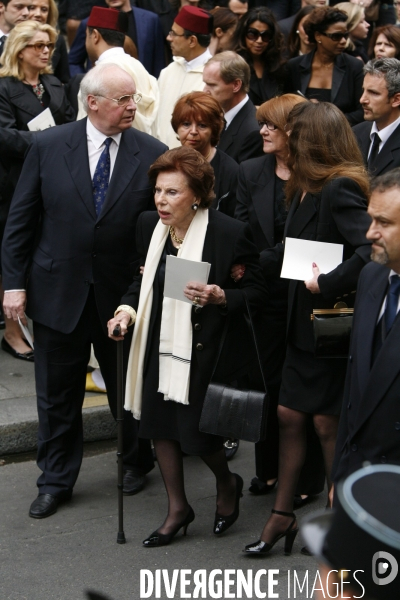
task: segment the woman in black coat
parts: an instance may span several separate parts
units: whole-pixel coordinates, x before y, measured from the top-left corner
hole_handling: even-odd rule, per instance
[[[289,554],[298,530],[295,516],[292,511],[293,498],[306,452],[306,425],[309,414],[313,416],[314,427],[321,441],[329,490],[338,423],[342,401],[347,360],[343,358],[327,359],[315,357],[312,321],[310,317],[314,309],[332,308],[340,299],[353,306],[359,273],[370,257],[370,245],[365,236],[371,222],[367,212],[368,179],[354,134],[342,113],[332,103],[301,103],[292,110],[289,119],[289,166],[291,174],[286,190],[287,197],[291,202],[283,237],[343,244],[343,262],[328,274],[320,274],[317,263],[310,266],[310,279],[304,282],[291,279],[289,284],[288,303],[287,351],[282,373],[282,383],[279,400],[278,415],[280,425],[279,484],[273,513],[264,528],[260,540],[246,547],[246,554],[266,554],[280,538],[286,537],[285,552]],[[284,248],[282,243],[269,251],[270,259],[263,257],[278,274],[281,268]]]
[[[332,102],[344,113],[347,119],[352,126],[362,122],[364,117],[363,111],[359,101],[362,95],[363,75],[363,62],[344,53],[349,34],[346,27],[347,16],[345,12],[335,9],[326,7],[313,9],[304,24],[304,29],[311,43],[316,43],[316,50],[304,55],[289,60],[286,66],[285,87],[285,93],[300,93],[309,99],[314,99],[320,101]]]
[[[223,438],[199,431],[199,423],[206,391],[217,361],[220,340],[226,324],[232,324],[227,334],[227,356],[223,350],[218,366],[218,381],[227,382],[238,377],[252,359],[243,344],[241,336],[246,294],[251,310],[258,310],[267,299],[257,251],[252,241],[248,226],[209,208],[212,199],[213,171],[207,161],[191,148],[182,147],[166,152],[152,165],[149,174],[155,193],[156,212],[142,213],[137,226],[137,245],[146,260],[142,277],[136,277],[108,325],[109,334],[112,339],[115,326],[120,324],[123,335],[129,323],[136,323],[128,366],[125,407],[131,409],[135,417],[141,419],[139,435],[153,440],[158,462],[168,494],[168,514],[164,523],[142,543],[147,547],[167,545],[181,528],[185,531],[195,517],[186,497],[183,478],[182,452],[200,456],[216,476],[217,502],[213,533],[220,535],[237,520],[243,481],[240,476],[230,473],[223,446]],[[188,303],[164,297],[165,264],[168,255],[209,262],[211,266],[207,285],[189,281],[182,292]],[[239,261],[246,265],[246,273],[238,285],[231,279],[231,266]]]
[[[176,104],[172,115],[171,124],[182,145],[196,149],[209,162],[213,169],[215,177],[214,190],[215,196],[211,206],[229,216],[234,216],[236,201],[237,176],[239,167],[235,160],[216,147],[224,126],[224,119],[222,109],[218,102],[211,95],[204,92],[196,91],[181,97]]]
[[[49,107],[57,126],[74,120],[75,115],[66,98],[63,86],[51,73],[49,62],[57,35],[53,27],[29,20],[17,25],[11,32],[8,38],[6,48],[2,56],[2,67],[0,71],[0,160],[3,176],[0,185],[0,246],[10,204],[22,167],[25,155],[34,134],[28,130],[28,123]],[[33,361],[33,354],[21,336],[18,323],[6,319],[6,331],[1,343],[1,348],[16,358]]]
[[[251,70],[249,97],[253,104],[257,107],[267,100],[274,97],[282,92],[284,80],[283,63],[284,39],[273,13],[268,8],[261,6],[248,11],[240,21],[233,43],[233,49],[244,58],[249,65]]]

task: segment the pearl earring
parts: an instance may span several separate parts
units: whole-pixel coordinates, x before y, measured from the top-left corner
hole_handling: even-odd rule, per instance
[[[197,211],[199,207],[197,203],[193,203],[191,207],[193,209],[191,210]]]

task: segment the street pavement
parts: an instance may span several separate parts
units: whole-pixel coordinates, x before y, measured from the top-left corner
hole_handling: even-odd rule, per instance
[[[245,480],[244,495],[240,505],[240,517],[230,530],[220,537],[213,535],[212,530],[215,507],[215,485],[213,475],[198,457],[184,457],[187,494],[196,516],[185,538],[180,532],[170,546],[149,549],[142,546],[142,541],[164,521],[167,505],[163,483],[157,467],[148,475],[146,489],[136,496],[124,497],[124,506],[126,545],[116,544],[118,525],[116,476],[116,453],[110,450],[111,442],[102,442],[104,448],[94,445],[97,453],[89,452],[83,462],[81,472],[71,501],[60,506],[56,514],[44,520],[35,520],[28,516],[29,507],[37,493],[35,482],[39,473],[32,454],[25,462],[10,462],[17,452],[26,451],[35,444],[37,420],[36,416],[33,365],[12,358],[0,349],[0,600],[84,600],[86,589],[98,590],[109,600],[134,600],[142,597],[163,598],[311,598],[318,567],[315,559],[301,554],[302,541],[298,535],[290,558],[283,555],[283,540],[265,557],[246,557],[241,552],[245,545],[257,539],[273,505],[275,493],[265,496],[254,497],[246,490],[254,474],[254,450],[252,444],[242,442],[236,456],[230,464]],[[114,425],[110,419],[105,397],[87,394],[84,419],[95,423],[91,439],[115,437]],[[299,517],[324,507],[325,498],[321,495],[298,512]],[[159,590],[148,588],[149,580],[157,581],[159,570],[164,570]],[[173,583],[174,571],[177,578],[176,589],[168,593],[164,583]],[[247,589],[240,585],[238,594],[236,585],[242,575],[249,580]],[[196,581],[202,582],[209,583],[196,594]],[[100,422],[108,425],[102,429]]]

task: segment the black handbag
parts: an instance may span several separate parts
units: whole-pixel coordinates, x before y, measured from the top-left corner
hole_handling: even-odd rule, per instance
[[[211,382],[207,389],[198,430],[203,432],[228,438],[234,438],[251,442],[257,442],[265,439],[266,431],[266,424],[269,400],[250,311],[246,295],[245,296],[246,304],[252,333],[265,392],[238,389],[223,384]],[[227,320],[225,326],[211,380],[212,380],[221,354],[229,324]]]
[[[350,340],[354,310],[353,308],[348,308],[344,302],[338,302],[333,309],[314,309],[312,315],[315,349],[315,358],[346,358],[349,353]]]

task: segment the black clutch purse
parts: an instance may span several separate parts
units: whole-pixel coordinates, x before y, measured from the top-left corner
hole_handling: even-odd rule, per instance
[[[354,310],[343,303],[339,303],[332,309],[314,309],[312,315],[315,349],[315,358],[346,358],[349,353],[350,337],[351,333]]]
[[[257,442],[265,439],[269,400],[253,325],[246,295],[245,296],[246,304],[251,328],[265,392],[238,389],[219,383],[210,383],[207,389],[198,430],[203,432],[228,438],[233,438],[253,442]],[[221,354],[229,323],[226,322],[213,373],[212,379]]]

